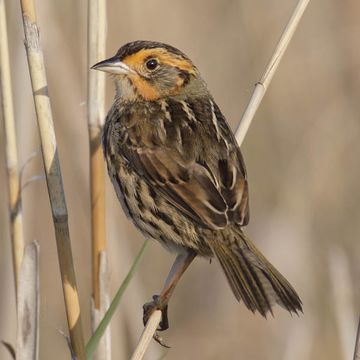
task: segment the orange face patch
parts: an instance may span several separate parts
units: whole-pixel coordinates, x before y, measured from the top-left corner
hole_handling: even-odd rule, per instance
[[[156,88],[143,78],[137,74],[130,74],[128,76],[131,81],[133,85],[136,89],[140,96],[146,100],[151,101],[156,100],[160,98],[160,95]]]
[[[129,66],[134,69],[139,69],[143,67],[145,59],[153,57],[159,61],[160,65],[165,64],[170,66],[179,68],[181,70],[187,71],[188,73],[193,74],[195,73],[194,67],[191,61],[175,55],[171,53],[165,49],[161,48],[156,48],[152,49],[144,49],[134,54],[128,56],[123,59],[123,62]]]

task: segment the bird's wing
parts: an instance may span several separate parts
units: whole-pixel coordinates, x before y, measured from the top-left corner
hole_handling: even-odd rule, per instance
[[[217,115],[222,122],[220,128],[227,131],[226,138],[226,143],[209,132],[208,126],[204,129],[187,127],[186,139],[188,144],[194,144],[209,136],[209,141],[202,141],[202,146],[192,146],[191,152],[182,141],[184,147],[179,149],[179,143],[175,141],[154,141],[156,130],[151,133],[151,146],[146,145],[149,141],[140,141],[144,145],[128,148],[125,155],[134,166],[134,170],[167,199],[172,204],[185,214],[202,226],[212,229],[220,229],[231,223],[237,223],[241,225],[246,225],[249,217],[248,204],[248,188],[244,164],[238,147],[232,134],[220,112]],[[145,137],[146,130],[142,127],[142,131],[136,131],[138,145],[139,137]],[[175,117],[171,127],[176,126]],[[171,131],[176,132],[172,127]]]

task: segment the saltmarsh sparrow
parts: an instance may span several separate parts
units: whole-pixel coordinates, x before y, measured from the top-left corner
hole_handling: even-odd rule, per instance
[[[112,74],[115,81],[116,93],[114,102],[107,116],[103,132],[103,147],[108,170],[117,195],[126,214],[146,237],[157,240],[163,246],[178,255],[160,295],[144,306],[144,323],[155,308],[163,311],[161,330],[168,327],[166,310],[170,295],[183,272],[197,255],[208,258],[215,256],[218,260],[237,300],[242,300],[251,311],[257,311],[264,317],[276,302],[290,312],[301,311],[301,301],[289,282],[272,266],[243,232],[243,227],[249,222],[249,197],[247,176],[242,155],[230,128],[197,69],[189,58],[176,48],[162,43],[149,41],[135,41],[122,46],[115,56],[96,64],[92,68]]]

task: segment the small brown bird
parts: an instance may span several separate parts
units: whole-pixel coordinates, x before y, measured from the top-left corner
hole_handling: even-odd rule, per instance
[[[252,312],[258,311],[264,317],[276,302],[290,312],[301,311],[301,300],[288,282],[266,259],[244,233],[242,229],[249,221],[249,206],[248,183],[244,162],[238,145],[229,126],[210,93],[198,70],[187,56],[174,47],[159,42],[137,41],[122,46],[114,57],[98,63],[92,68],[113,74],[116,87],[115,101],[106,118],[103,135],[103,146],[109,174],[124,211],[145,236],[159,241],[164,247],[178,254],[160,296],[154,296],[154,301],[144,305],[144,323],[155,309],[162,309],[163,315],[160,330],[168,328],[167,305],[172,292],[182,274],[197,255],[209,258],[214,256],[218,259],[237,301],[242,300]]]

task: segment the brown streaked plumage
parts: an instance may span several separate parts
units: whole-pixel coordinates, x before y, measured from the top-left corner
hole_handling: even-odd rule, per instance
[[[244,162],[236,141],[224,117],[209,92],[199,72],[188,57],[172,46],[150,41],[137,41],[123,46],[114,57],[96,64],[93,68],[113,73],[117,90],[115,100],[106,120],[103,136],[103,145],[109,173],[124,211],[145,236],[157,240],[168,249],[177,253],[180,269],[174,265],[174,273],[170,275],[160,296],[153,300],[150,312],[155,308],[165,309],[177,280],[196,255],[207,257],[217,257],[237,300],[242,300],[251,311],[257,311],[264,316],[276,302],[292,313],[301,310],[301,301],[289,283],[265,258],[241,230],[249,222],[249,207],[248,184]]]

